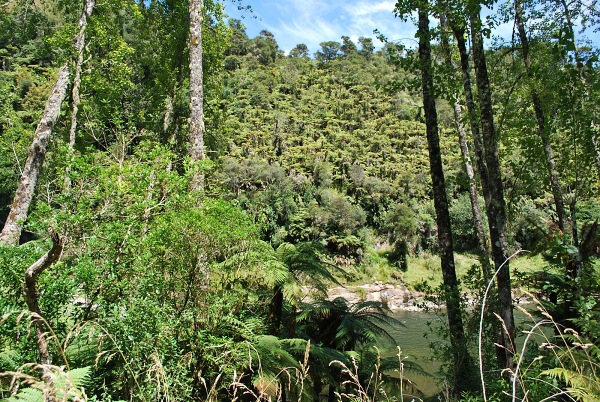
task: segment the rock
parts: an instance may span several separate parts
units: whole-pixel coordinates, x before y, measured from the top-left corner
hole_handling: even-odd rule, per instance
[[[376,283],[369,283],[358,286],[339,287],[331,288],[327,293],[328,299],[332,300],[338,297],[343,297],[351,303],[355,303],[363,300],[381,302],[387,302],[389,308],[393,310],[419,310],[415,305],[423,302],[424,294],[417,292],[410,291],[404,284],[397,285],[387,284],[377,281],[373,281]]]

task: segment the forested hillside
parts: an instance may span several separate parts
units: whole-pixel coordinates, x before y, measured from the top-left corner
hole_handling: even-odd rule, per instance
[[[585,40],[585,33],[598,28],[598,10],[589,2],[511,2],[497,5],[490,18],[482,20],[480,2],[397,2],[395,12],[399,20],[415,22],[417,41],[397,42],[392,38],[326,41],[314,50],[301,43],[285,53],[268,30],[250,39],[241,20],[229,19],[220,1],[12,0],[0,4],[0,284],[0,399],[10,401],[109,401],[270,400],[389,401],[423,396],[407,378],[422,371],[409,356],[394,351],[403,344],[388,331],[403,325],[390,314],[385,298],[358,302],[326,297],[328,288],[385,278],[399,282],[423,260],[439,274],[440,287],[418,284],[442,310],[439,328],[447,342],[436,346],[448,400],[484,400],[507,396],[538,402],[562,394],[573,400],[599,400],[600,247],[600,96],[597,44]],[[545,339],[548,348],[516,350],[513,311],[518,286],[536,293],[531,297],[557,338]],[[515,272],[510,257],[525,252],[541,256],[542,265]],[[478,261],[463,278],[455,272],[457,254],[475,255]],[[490,40],[489,33],[502,23],[514,24],[512,39]]]

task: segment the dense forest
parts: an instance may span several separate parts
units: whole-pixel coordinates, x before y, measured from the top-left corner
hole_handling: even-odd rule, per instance
[[[0,5],[0,397],[7,401],[390,401],[427,399],[410,375],[438,375],[443,392],[434,400],[599,401],[600,397],[600,79],[598,47],[585,36],[600,29],[600,13],[595,2],[579,0],[513,0],[505,2],[403,0],[396,3],[395,17],[416,26],[415,40],[399,42],[384,35],[322,42],[318,50],[301,43],[285,53],[268,30],[250,39],[242,21],[228,18],[219,0],[7,0]],[[372,281],[402,284],[427,294],[421,308],[438,307],[439,322],[431,324],[443,341],[434,345],[442,374],[425,372],[402,348],[402,340],[390,336],[391,327],[402,333],[402,323],[391,314],[385,299],[354,302],[327,294],[332,287]],[[528,300],[529,327],[515,325],[516,293]],[[500,23],[513,25],[512,38],[496,38],[491,34]],[[464,272],[457,270],[457,257],[468,258],[471,266]],[[439,277],[435,282],[421,275],[422,264]],[[236,6],[250,10],[252,6],[234,0]]]

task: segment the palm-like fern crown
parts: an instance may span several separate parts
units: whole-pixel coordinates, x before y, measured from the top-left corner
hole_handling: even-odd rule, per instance
[[[341,350],[351,350],[359,343],[365,343],[383,339],[395,345],[395,341],[386,328],[395,325],[402,325],[399,321],[389,315],[384,303],[372,301],[365,301],[350,305],[346,299],[339,297],[333,300],[320,300],[311,304],[307,304],[299,317],[299,321],[304,323],[304,328],[308,336],[326,346]]]

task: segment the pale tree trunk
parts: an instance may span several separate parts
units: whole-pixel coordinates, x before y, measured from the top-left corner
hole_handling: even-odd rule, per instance
[[[202,26],[203,16],[202,12],[203,0],[190,0],[189,10],[190,22],[189,32],[190,74],[190,122],[189,126],[191,147],[190,154],[192,163],[201,161],[205,158],[203,132],[204,133],[203,90],[203,74],[202,61],[203,57],[202,38]],[[204,176],[199,170],[195,170],[192,179],[191,186],[192,190],[199,190],[203,189],[204,183]],[[199,169],[196,165],[193,169]]]
[[[36,341],[39,349],[41,364],[48,365],[52,363],[48,348],[48,341],[45,335],[46,329],[39,306],[38,295],[36,288],[36,283],[37,279],[45,269],[49,268],[52,264],[60,258],[64,245],[64,241],[60,238],[58,234],[52,231],[51,236],[53,243],[52,248],[27,269],[25,273],[25,290],[24,295],[26,303],[32,316],[36,335]]]
[[[565,230],[567,219],[560,176],[556,165],[548,131],[545,126],[545,117],[540,97],[534,85],[529,50],[529,43],[523,19],[523,13],[521,0],[515,0],[515,18],[518,32],[521,44],[522,56],[527,75],[530,81],[531,89],[531,96],[537,123],[537,132],[542,142],[546,161],[546,165],[550,176],[550,182],[554,200],[558,221],[558,225],[561,231]]]
[[[488,174],[488,182],[491,199],[487,208],[488,222],[492,247],[492,254],[497,273],[496,277],[500,304],[500,314],[504,328],[502,340],[500,345],[504,352],[498,355],[500,366],[510,369],[514,366],[512,361],[515,351],[515,330],[512,301],[510,273],[508,259],[508,244],[506,234],[506,218],[504,194],[498,151],[498,142],[494,125],[492,97],[483,44],[482,29],[480,14],[480,7],[470,10],[471,37],[479,100],[484,155]]]
[[[69,81],[70,71],[67,62],[59,68],[58,76],[50,96],[46,104],[44,113],[35,131],[33,141],[21,175],[20,181],[11,208],[0,237],[0,242],[13,246],[18,244],[23,225],[26,220],[37,182],[45,157],[48,143],[50,139],[54,125],[60,113],[60,108],[65,96]]]
[[[29,209],[43,164],[53,128],[59,116],[62,103],[65,97],[69,81],[70,69],[66,61],[58,71],[58,75],[50,96],[47,101],[43,115],[35,131],[33,141],[21,175],[20,181],[11,208],[0,237],[0,241],[8,245],[17,245],[22,231],[23,225],[27,218]],[[79,20],[80,30],[74,39],[75,47],[83,46],[84,39],[80,36],[85,34],[86,18],[92,11],[94,4],[93,0],[87,0],[82,15]]]
[[[453,357],[453,374],[455,378],[453,391],[456,396],[460,396],[466,385],[464,379],[469,378],[470,359],[466,345],[460,302],[460,295],[455,268],[453,249],[453,242],[440,147],[433,77],[431,71],[432,67],[429,22],[429,16],[427,11],[421,7],[418,13],[419,56],[422,82],[423,105],[425,114],[427,138],[435,209],[441,262],[445,290],[444,294],[449,325],[449,334]]]
[[[595,153],[595,158],[597,169],[600,176],[600,140],[595,136],[599,135],[597,133],[598,129],[597,129],[595,124],[593,123],[594,132],[592,135],[592,143],[594,147]]]
[[[85,39],[85,32],[87,25],[87,19],[91,14],[95,5],[95,0],[86,0],[84,6],[84,12],[81,13],[79,20],[79,33],[74,41],[74,45],[77,50],[78,57],[75,68],[75,74],[72,91],[72,107],[71,122],[69,140],[69,149],[73,150],[76,138],[77,122],[77,117],[80,100],[81,75],[83,62]]]
[[[77,120],[78,110],[80,102],[80,95],[81,77],[84,54],[85,40],[85,32],[87,25],[87,19],[91,14],[95,5],[95,0],[86,0],[84,6],[84,12],[82,12],[79,18],[79,33],[74,42],[74,46],[77,50],[78,55],[75,68],[75,73],[72,90],[72,105],[68,149],[72,153],[76,142]],[[70,189],[71,183],[69,175],[70,171],[70,166],[67,166],[65,177],[65,187]]]
[[[479,202],[479,194],[471,159],[467,138],[466,130],[464,126],[461,106],[458,100],[457,93],[454,97],[453,107],[456,127],[458,135],[464,169],[468,179],[470,201],[473,218],[473,223],[475,227],[478,241],[479,253],[480,261],[482,268],[483,277],[488,280],[491,278],[490,256],[488,246],[488,241],[484,226],[482,214]],[[445,32],[447,28],[447,23],[446,18],[442,15],[440,19],[441,28],[443,33],[441,38],[443,51],[446,65],[449,71],[453,70],[451,55],[447,34]]]

